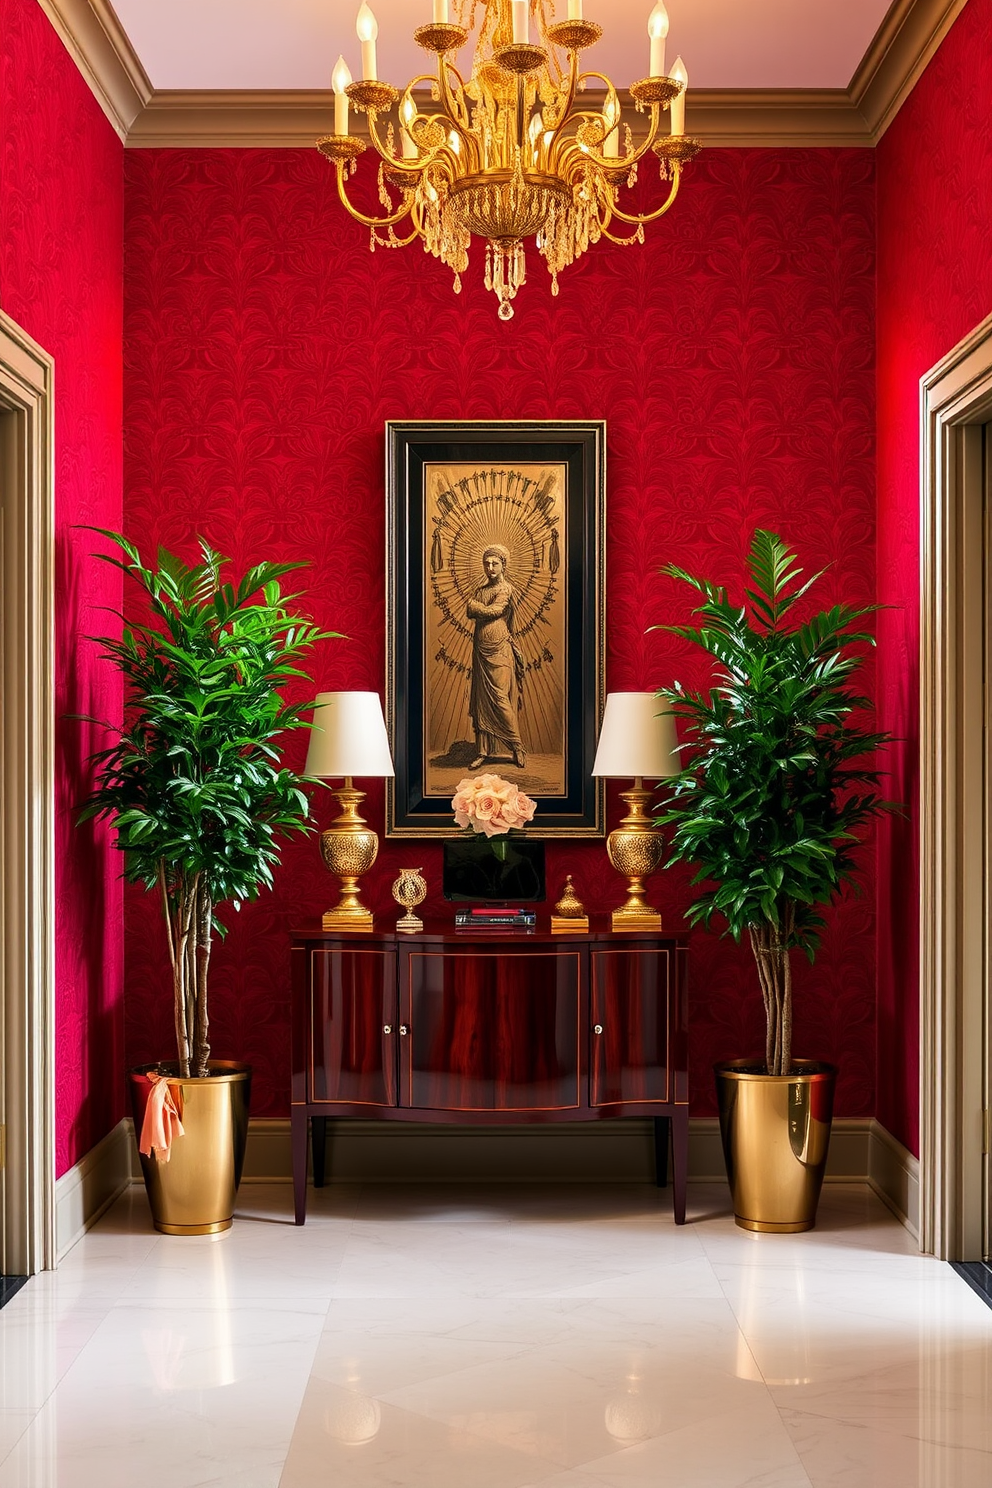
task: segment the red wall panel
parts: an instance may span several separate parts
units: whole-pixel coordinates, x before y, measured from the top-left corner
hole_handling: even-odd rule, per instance
[[[706,151],[692,168],[672,215],[648,230],[645,247],[598,247],[562,276],[560,298],[551,299],[542,263],[534,260],[513,321],[503,325],[482,285],[478,251],[456,297],[447,271],[416,248],[368,253],[367,235],[337,206],[333,173],[315,151],[129,151],[126,156],[125,415],[126,522],[133,538],[189,551],[198,532],[242,565],[268,555],[309,561],[302,583],[315,618],[348,638],[323,645],[312,669],[319,689],[384,685],[384,421],[391,418],[605,418],[608,423],[608,687],[622,689],[704,679],[698,659],[678,641],[648,627],[687,617],[688,593],[656,572],[668,560],[738,583],[753,526],[769,525],[797,544],[808,567],[831,565],[821,593],[870,603],[875,593],[874,159],[869,151]],[[334,892],[312,841],[287,849],[276,891],[237,917],[213,964],[214,1053],[250,1058],[257,1067],[256,1114],[288,1111],[288,926],[325,908]],[[870,895],[845,900],[834,915],[816,968],[798,965],[797,1052],[841,1061],[840,1114],[874,1112],[874,903]],[[692,1060],[696,1110],[712,1111],[710,1062],[761,1047],[761,1008],[747,949],[700,933],[693,949]],[[132,1060],[162,1056],[172,1047],[171,1012],[157,904],[135,892],[126,907],[128,1054]],[[549,883],[557,892],[568,870],[589,906],[604,909],[619,897],[602,843],[550,846]],[[385,843],[367,889],[377,914],[390,916],[389,884],[400,866],[423,864],[438,908],[439,846]],[[672,924],[690,899],[682,873],[657,878],[652,892]],[[381,829],[382,789],[370,788],[368,816]],[[305,741],[295,740],[290,756],[300,764]]]
[[[919,561],[920,441],[919,380],[992,310],[992,200],[988,188],[992,170],[992,0],[970,0],[877,150],[878,192],[878,598],[889,607],[878,618],[879,721],[902,740],[893,752],[892,793],[912,806],[908,818],[886,821],[879,833],[878,912],[878,1120],[918,1152],[919,1011],[918,954]]]
[[[57,1173],[65,1171],[120,1119],[123,1111],[122,950],[119,862],[104,829],[74,827],[74,813],[88,786],[85,756],[102,743],[102,730],[70,720],[81,712],[111,720],[120,713],[120,685],[99,661],[87,634],[108,624],[98,607],[119,605],[120,587],[111,571],[89,562],[90,538],[74,524],[121,524],[121,407],[123,148],[36,0],[0,0],[0,306],[55,358],[57,902],[55,909]]]

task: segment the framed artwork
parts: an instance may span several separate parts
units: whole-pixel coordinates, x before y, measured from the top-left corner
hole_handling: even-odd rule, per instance
[[[590,776],[604,700],[605,422],[391,422],[387,424],[387,719],[396,775],[387,785],[386,837],[449,837],[453,828],[450,800],[461,778],[489,771],[512,781],[539,803],[532,831],[543,838],[603,836],[603,788]]]

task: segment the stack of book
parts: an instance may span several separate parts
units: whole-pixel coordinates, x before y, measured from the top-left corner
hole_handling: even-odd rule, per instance
[[[455,928],[509,928],[534,929],[536,925],[536,914],[534,910],[511,906],[483,906],[457,909],[455,915]]]

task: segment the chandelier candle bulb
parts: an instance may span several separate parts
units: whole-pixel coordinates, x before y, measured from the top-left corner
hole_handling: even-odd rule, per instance
[[[433,0],[433,19],[435,23],[447,24],[449,21],[449,7],[448,0]]]
[[[583,20],[582,0],[568,0],[568,9],[567,14],[569,20]]]
[[[418,148],[410,132],[411,127],[416,117],[417,111],[416,105],[408,95],[402,104],[400,111],[402,126],[401,134],[403,158],[409,160],[416,159],[418,155]]]
[[[658,0],[650,14],[648,22],[648,33],[650,40],[650,61],[649,74],[652,78],[665,76],[666,39],[669,31],[669,18],[663,0]]]
[[[362,67],[362,81],[377,81],[376,43],[378,32],[377,20],[368,5],[364,1],[358,13],[356,25],[357,36],[361,43]]]
[[[615,126],[607,135],[604,141],[603,148],[603,155],[607,158],[615,158],[619,156],[619,126]]]
[[[334,94],[334,134],[340,136],[347,136],[349,131],[349,101],[346,90],[353,80],[352,76],[343,56],[339,56],[332,73],[332,87]]]
[[[673,99],[670,106],[671,116],[671,135],[676,136],[681,136],[685,134],[686,91],[688,84],[688,76],[682,57],[678,56],[671,72],[672,79],[682,83],[684,89],[677,97]]]
[[[528,0],[512,0],[512,37],[515,44],[529,42],[529,17]]]

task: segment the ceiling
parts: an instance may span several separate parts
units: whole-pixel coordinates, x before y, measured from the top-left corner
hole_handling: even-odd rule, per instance
[[[312,90],[329,87],[330,70],[341,52],[358,77],[359,47],[353,26],[360,0],[139,0],[113,0],[117,16],[154,89]],[[842,89],[848,86],[889,7],[889,0],[666,0],[670,21],[667,65],[682,54],[694,89]],[[587,67],[608,73],[620,87],[648,73],[647,17],[652,0],[585,0],[585,16],[604,25],[604,38],[585,55]],[[379,23],[378,76],[401,86],[417,73],[429,70],[431,59],[412,41],[413,28],[431,19],[431,0],[369,0]],[[559,18],[565,15],[565,0],[549,0]]]

